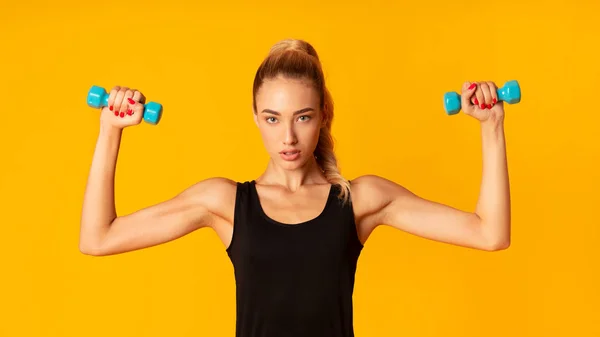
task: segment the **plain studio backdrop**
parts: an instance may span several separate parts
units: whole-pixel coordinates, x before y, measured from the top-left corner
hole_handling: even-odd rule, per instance
[[[425,240],[384,226],[377,229],[367,243],[359,262],[354,297],[356,335],[361,337],[410,336],[600,336],[598,218],[600,178],[598,159],[600,155],[598,94],[600,90],[598,1],[451,1],[273,1],[229,2],[131,1],[78,2],[4,1],[0,5],[0,90],[1,207],[0,264],[0,335],[54,337],[79,336],[233,336],[235,325],[235,287],[233,270],[222,244],[210,229],[198,231],[176,241],[127,254],[99,258],[82,255],[77,248],[83,194],[99,129],[99,111],[86,106],[86,93],[93,84],[109,89],[118,84],[141,90],[149,100],[164,104],[164,116],[158,126],[143,124],[124,131],[116,175],[116,207],[120,216],[165,200],[201,179],[220,175],[240,181],[255,179],[266,166],[268,157],[252,118],[252,81],[257,68],[273,43],[285,38],[301,38],[316,46],[336,105],[333,132],[342,173],[349,180],[363,174],[377,174],[395,181],[424,197],[470,211],[475,209],[481,178],[481,141],[478,121],[462,114],[445,116],[441,98],[446,91],[459,91],[464,81],[492,80],[500,86],[509,80],[518,79],[523,93],[521,104],[507,105],[505,125],[512,199],[512,246],[506,251],[490,253]]]

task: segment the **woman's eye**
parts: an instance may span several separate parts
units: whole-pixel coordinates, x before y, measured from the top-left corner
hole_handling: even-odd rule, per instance
[[[265,119],[268,123],[272,123],[276,122],[276,118],[274,117],[268,117]],[[300,116],[299,119],[300,119],[304,118],[305,119],[300,121],[306,121],[310,120],[311,117],[309,116]]]

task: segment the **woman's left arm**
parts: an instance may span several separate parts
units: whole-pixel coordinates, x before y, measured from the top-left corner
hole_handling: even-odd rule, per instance
[[[475,212],[481,220],[481,229],[483,237],[489,242],[491,246],[500,249],[505,249],[510,245],[511,229],[511,216],[510,193],[504,127],[502,122],[490,120],[481,123],[482,150],[483,163],[482,178],[479,198],[477,203]]]
[[[357,222],[359,233],[365,239],[378,224],[387,225],[426,238],[447,243],[489,251],[507,249],[510,245],[511,227],[510,197],[504,128],[504,112],[503,103],[498,100],[496,87],[492,82],[468,83],[463,84],[462,96],[462,105],[464,113],[479,120],[481,129],[483,169],[479,198],[474,212],[467,212],[439,203],[424,199],[392,181],[373,175],[362,176],[352,181],[353,189],[356,193],[359,218]]]

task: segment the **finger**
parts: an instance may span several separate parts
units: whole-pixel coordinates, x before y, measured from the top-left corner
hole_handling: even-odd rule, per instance
[[[131,109],[130,115],[139,114],[141,115],[143,113],[144,107],[145,98],[143,94],[135,89],[132,100],[130,103],[129,101],[130,105],[133,101],[133,105],[131,105]]]
[[[131,97],[128,97],[130,96],[126,94],[125,98],[127,99],[128,106],[127,108],[126,115],[130,116],[133,115],[133,108],[137,102],[135,100],[134,101],[137,90],[138,89],[131,89]]]
[[[132,110],[131,115],[138,117],[144,116],[143,115],[143,113],[145,108],[144,104],[137,102],[136,104],[132,106]]]
[[[120,86],[115,86],[110,90],[109,95],[108,103],[109,109],[110,111],[114,111],[114,105],[115,99],[117,94],[120,89]]]
[[[118,113],[119,117],[123,118],[126,116],[128,107],[129,107],[127,100],[127,96],[132,96],[132,93],[130,93],[130,89],[127,87],[122,87],[120,91],[120,95],[117,96],[121,98],[117,100],[120,102]]]
[[[131,106],[135,104],[135,103],[132,99],[134,92],[133,90],[129,89],[125,91],[123,98],[123,102],[121,106],[120,116],[123,117],[126,115],[130,115],[131,111]]]
[[[485,97],[483,93],[483,89],[482,87],[483,83],[479,83],[477,93],[476,91],[477,104],[479,108],[484,109],[486,106],[485,101]]]
[[[494,106],[497,102],[498,99],[497,94],[497,87],[494,82],[490,82],[492,81],[488,82],[487,83],[490,89],[491,99],[492,97],[491,106]]]
[[[114,103],[114,107],[115,115],[119,116],[122,110],[122,106],[124,105],[123,100],[125,93],[128,89],[127,87],[121,87],[117,93],[115,99]]]
[[[136,90],[134,90],[134,95],[133,100],[140,103],[145,104],[146,100],[145,96],[140,92]]]
[[[481,108],[491,108],[492,97],[491,96],[490,89],[487,83],[488,82],[481,82],[480,87],[484,97]]]
[[[462,87],[461,98],[461,103],[462,107],[466,107],[470,105],[469,103],[472,103],[472,99],[473,95],[475,92],[477,87],[477,83],[465,82],[464,82]]]

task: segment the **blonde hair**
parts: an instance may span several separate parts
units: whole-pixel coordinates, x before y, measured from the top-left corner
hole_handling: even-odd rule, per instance
[[[320,96],[320,107],[326,121],[326,125],[321,128],[318,143],[314,152],[317,163],[330,183],[341,187],[338,196],[345,203],[349,200],[350,192],[350,183],[341,175],[334,150],[334,140],[331,133],[331,127],[334,115],[334,107],[332,98],[326,86],[321,64],[316,51],[311,44],[303,40],[291,39],[285,39],[272,46],[269,53],[257,70],[254,81],[253,90],[253,105],[254,113],[257,113],[256,96],[264,81],[275,78],[280,75],[294,79],[309,79]]]

